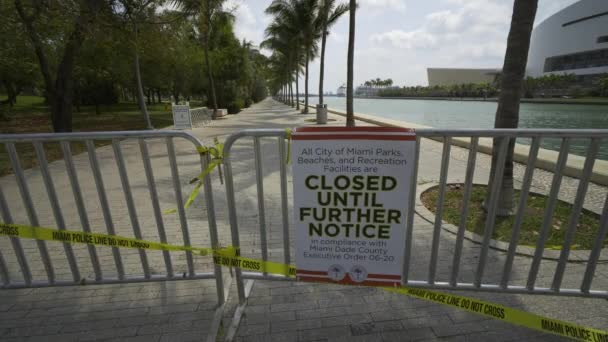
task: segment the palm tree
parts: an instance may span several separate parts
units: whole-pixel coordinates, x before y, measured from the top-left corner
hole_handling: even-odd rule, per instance
[[[298,23],[297,18],[294,12],[289,12],[288,15],[278,16],[275,19],[265,30],[266,39],[261,44],[262,47],[267,48],[273,51],[274,60],[274,73],[280,73],[280,80],[291,89],[294,78],[295,71],[296,93],[296,106],[299,110],[299,90],[298,86],[299,74],[302,62],[303,55],[300,53],[301,49],[301,38],[298,34]]]
[[[347,85],[346,106],[347,112],[346,127],[355,127],[354,113],[353,104],[353,92],[354,62],[354,55],[355,33],[355,24],[356,6],[357,8],[356,0],[350,0],[349,5],[350,9],[349,18],[349,40],[348,49],[347,72]]]
[[[538,0],[515,0],[505,56],[501,81],[501,88],[495,120],[495,128],[518,128],[520,100],[522,96],[525,71],[528,55],[531,35],[538,5]],[[512,215],[513,211],[513,158],[515,139],[510,139],[504,167],[501,188],[499,194],[499,201],[497,215],[502,216]],[[490,177],[491,182],[495,173],[497,165],[497,153],[493,153]],[[493,151],[498,152],[499,139],[495,139],[493,145]],[[488,199],[490,196],[491,184],[488,185]]]
[[[324,71],[324,60],[327,36],[329,33],[329,28],[333,26],[342,15],[347,12],[349,8],[346,4],[341,4],[336,7],[336,0],[322,0],[319,9],[319,23],[320,21],[322,39],[321,44],[320,66],[319,87],[319,105],[323,106],[323,93]]]
[[[301,27],[302,39],[305,55],[305,102],[302,114],[308,114],[309,74],[309,62],[313,60],[318,53],[318,46],[317,42],[320,36],[319,26],[317,21],[318,15],[317,16],[318,8],[318,0],[300,0],[296,2],[301,6],[298,5],[301,16]]]
[[[298,87],[299,73],[299,62],[304,57],[305,71],[305,103],[302,113],[308,113],[308,94],[309,62],[317,55],[318,49],[317,41],[319,37],[319,32],[317,20],[318,0],[273,0],[265,12],[274,16],[274,22],[267,28],[266,32],[267,36],[276,34],[278,30],[284,30],[290,36],[293,44],[291,47],[295,52],[295,62],[294,69],[296,73],[296,89],[297,105],[299,110],[299,91]]]

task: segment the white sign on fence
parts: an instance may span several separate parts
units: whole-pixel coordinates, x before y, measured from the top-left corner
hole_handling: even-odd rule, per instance
[[[296,261],[297,275],[300,280],[383,286],[401,284],[405,238],[406,216],[411,177],[415,157],[415,133],[411,130],[401,128],[369,127],[354,128],[336,127],[306,127],[295,129],[292,134],[292,152],[296,240]]]
[[[174,129],[192,129],[192,119],[190,113],[190,109],[189,104],[183,105],[176,105],[172,105],[172,109],[174,124]]]

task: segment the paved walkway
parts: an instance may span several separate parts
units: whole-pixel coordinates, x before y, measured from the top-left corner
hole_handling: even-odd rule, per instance
[[[396,340],[558,340],[555,337],[430,303],[374,289],[302,283],[256,281],[236,337],[242,341]],[[70,340],[105,339],[154,341],[201,340],[206,336],[212,317],[216,296],[214,280],[197,280],[157,283],[15,290],[0,290],[0,340]],[[556,318],[604,329],[608,329],[608,311],[605,300],[471,293],[465,295],[489,300]],[[258,205],[251,139],[244,139],[235,145],[232,153],[242,249],[244,256],[260,257],[260,238],[258,222]],[[312,115],[301,115],[291,108],[270,100],[266,100],[234,116],[213,122],[207,127],[194,129],[193,133],[209,145],[215,136],[223,140],[227,135],[240,129],[268,127],[280,128],[311,124]],[[262,145],[267,229],[271,260],[282,260],[282,224],[280,212],[279,169],[276,139],[263,139]],[[158,235],[137,142],[128,140],[121,143],[144,239],[155,240]],[[131,223],[110,146],[97,149],[118,235],[132,236]],[[148,143],[162,210],[174,207],[175,198],[164,140]],[[75,158],[89,218],[94,231],[105,232],[105,226],[86,153]],[[67,226],[77,230],[81,227],[64,164],[55,161],[50,166]],[[415,233],[412,277],[425,280],[433,225],[417,216],[415,220]],[[56,226],[38,168],[25,171],[41,225]],[[184,141],[176,141],[182,189],[185,194],[193,188],[187,182],[201,170],[192,145]],[[209,239],[206,214],[202,195],[187,212],[193,246],[207,246]],[[438,181],[441,143],[424,140],[418,183]],[[220,241],[227,246],[231,242],[224,189],[214,173],[214,194]],[[28,223],[13,176],[0,178],[0,186],[7,197],[15,222]],[[442,232],[437,280],[448,280],[454,238],[450,233]],[[462,260],[460,281],[472,281],[479,246],[466,241]],[[467,155],[466,149],[452,148],[449,181],[463,181]],[[62,246],[48,243],[58,279],[71,279]],[[491,251],[484,281],[495,282],[499,278],[504,252]],[[170,243],[183,243],[178,215],[165,215],[163,219]],[[589,210],[600,211],[607,189],[591,185],[585,205]],[[513,284],[523,284],[530,264],[530,258],[517,256],[512,274]],[[86,247],[74,246],[82,277],[93,278],[93,272]],[[138,251],[124,250],[122,255],[128,274],[142,274]],[[111,252],[105,248],[97,248],[104,274],[113,275],[115,270]],[[477,182],[487,182],[489,170],[488,156],[479,154],[475,178]],[[0,247],[15,278],[20,276],[7,239],[0,239]],[[544,286],[549,285],[556,263],[547,261],[542,264],[537,284]],[[569,264],[564,283],[575,287],[585,264]],[[551,174],[537,169],[534,185],[534,191],[546,193]],[[148,252],[148,258],[153,274],[164,274],[163,254]],[[606,288],[608,284],[608,264],[598,265],[594,287]],[[577,181],[566,177],[559,197],[565,200],[572,198]],[[187,271],[185,253],[171,253],[176,274]],[[34,241],[23,241],[32,266],[41,264]],[[209,257],[194,257],[196,270],[200,272],[212,270]],[[44,269],[40,266],[32,269],[36,279],[44,279]],[[234,305],[231,300],[224,323],[228,326]],[[343,118],[331,115],[331,124],[344,125]],[[524,168],[518,165],[515,176],[521,178]]]

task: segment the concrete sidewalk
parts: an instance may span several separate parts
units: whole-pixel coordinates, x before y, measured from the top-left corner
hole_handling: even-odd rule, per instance
[[[236,339],[247,341],[392,340],[558,340],[555,337],[430,303],[370,288],[359,288],[303,283],[255,281]],[[214,280],[198,280],[158,283],[92,286],[0,291],[0,340],[98,340],[187,341],[204,339],[211,323],[216,297]],[[260,234],[252,139],[244,139],[235,144],[232,155],[242,253],[244,256],[260,258]],[[469,296],[505,304],[540,314],[603,329],[608,329],[606,302],[602,300],[514,295],[462,293]],[[248,128],[282,128],[313,124],[314,115],[301,115],[293,109],[268,98],[238,114],[192,131],[206,144],[211,144],[215,136],[222,140],[231,133]],[[268,242],[270,259],[276,261],[283,260],[283,229],[281,216],[277,138],[262,140],[263,169]],[[158,238],[137,142],[124,141],[122,145],[144,238],[153,240]],[[111,147],[103,147],[98,150],[118,235],[132,236],[129,217],[116,173]],[[162,209],[174,206],[175,198],[164,143],[149,143]],[[412,278],[423,280],[426,276],[433,225],[417,216],[415,222]],[[105,225],[100,211],[86,153],[75,157],[91,225],[95,231],[104,232]],[[68,227],[81,228],[64,165],[59,161],[50,165]],[[436,182],[439,177],[441,143],[423,140],[418,183]],[[199,196],[187,213],[193,245],[208,246],[207,215],[203,196]],[[38,168],[25,171],[42,226],[55,226]],[[201,170],[192,146],[184,142],[176,142],[183,195],[193,188],[187,182]],[[225,191],[214,171],[214,193],[217,223],[222,244],[231,245]],[[28,222],[13,175],[0,179],[0,185],[8,199],[16,223]],[[448,280],[455,237],[442,231],[437,280]],[[465,240],[459,281],[471,281],[477,263],[478,245]],[[451,154],[449,181],[463,182],[468,151],[454,147]],[[48,247],[59,278],[70,279],[62,245],[48,243]],[[500,274],[504,253],[491,250],[484,282],[496,282]],[[606,196],[607,188],[591,185],[585,204],[586,208],[598,212]],[[171,244],[183,243],[179,221],[175,215],[163,217]],[[516,257],[512,274],[513,284],[524,283],[530,263],[528,257]],[[552,173],[536,170],[533,191],[547,194]],[[568,264],[564,285],[575,286],[585,268],[584,264]],[[93,277],[86,248],[74,246],[83,277]],[[142,273],[137,251],[124,251],[125,267],[130,274]],[[479,154],[475,182],[486,183],[489,172],[489,156]],[[578,181],[565,177],[560,193],[560,199],[572,201]],[[548,261],[542,264],[537,285],[548,286],[556,264]],[[600,264],[593,287],[604,288],[608,287],[608,265]],[[154,274],[163,274],[164,266],[162,253],[147,253]],[[106,274],[115,272],[110,250],[97,248]],[[171,253],[177,273],[186,271],[185,253]],[[32,262],[40,258],[34,241],[23,243]],[[197,272],[212,269],[209,258],[195,257]],[[6,238],[0,238],[0,248],[6,257],[12,250]],[[235,303],[233,295],[223,323],[228,327]],[[12,274],[20,275],[14,257],[8,260]],[[331,125],[345,125],[342,117],[330,115]],[[515,170],[518,180],[523,176],[524,166],[518,165]],[[44,268],[32,270],[37,278],[44,278]]]

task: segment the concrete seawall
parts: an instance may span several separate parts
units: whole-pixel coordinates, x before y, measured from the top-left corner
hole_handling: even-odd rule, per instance
[[[403,121],[388,119],[366,114],[355,113],[355,119],[380,126],[391,127],[422,128],[431,128],[433,127]],[[550,171],[555,170],[559,152],[540,148],[535,166],[538,168]],[[563,174],[575,178],[580,178],[584,164],[585,158],[574,154],[569,154]],[[591,181],[597,184],[607,186],[608,184],[608,161],[597,159],[595,163],[591,177]],[[521,144],[516,144],[514,154],[514,161],[524,164],[527,164],[530,146]],[[479,138],[478,152],[488,154],[492,154],[492,138]],[[465,148],[470,148],[470,139],[464,138],[453,138],[451,144]],[[328,109],[328,112],[334,114],[345,117],[347,113],[333,109]],[[315,107],[309,105],[314,114]],[[436,140],[442,141],[438,137]]]

